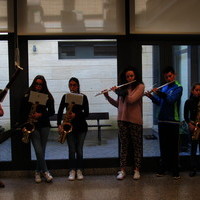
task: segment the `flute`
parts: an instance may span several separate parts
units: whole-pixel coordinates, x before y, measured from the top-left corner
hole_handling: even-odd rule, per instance
[[[137,80],[133,80],[133,81],[117,86],[116,85],[116,89],[117,89],[130,84],[136,81]],[[107,89],[95,95],[95,97],[105,93],[108,92],[112,91],[112,89]]]
[[[171,81],[160,86],[156,88],[158,90],[164,87],[165,86],[166,86],[176,81],[174,80],[172,81]],[[152,93],[153,91],[153,89],[148,92],[147,90],[144,94],[148,93]]]

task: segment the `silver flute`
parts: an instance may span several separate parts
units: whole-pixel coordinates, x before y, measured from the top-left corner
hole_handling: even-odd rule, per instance
[[[117,89],[130,84],[136,81],[137,80],[132,80],[134,81],[128,82],[127,83],[117,86],[116,85],[116,89]],[[103,91],[95,95],[96,96],[98,96],[105,93],[112,91],[111,87],[110,89],[103,90]]]

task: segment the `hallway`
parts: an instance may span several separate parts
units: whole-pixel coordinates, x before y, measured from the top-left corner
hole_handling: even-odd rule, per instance
[[[63,200],[195,200],[199,199],[200,174],[192,178],[188,176],[188,172],[181,172],[181,180],[173,180],[172,176],[157,177],[152,173],[144,173],[139,181],[133,181],[132,176],[128,175],[125,180],[120,181],[116,180],[115,175],[102,175],[98,176],[90,175],[84,177],[86,178],[82,181],[68,181],[66,177],[55,176],[53,183],[47,183],[43,182],[39,184],[34,183],[33,177],[29,178],[25,177],[14,178],[6,177],[0,179],[5,183],[6,187],[0,189],[0,199],[3,200]]]

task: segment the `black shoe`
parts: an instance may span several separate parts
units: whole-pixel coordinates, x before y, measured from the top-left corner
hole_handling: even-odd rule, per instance
[[[4,183],[0,181],[0,188],[4,188],[5,187]]]
[[[194,177],[196,175],[196,171],[191,171],[189,174],[190,177]]]
[[[163,170],[159,169],[156,173],[157,178],[158,177],[161,177],[165,175],[165,170]]]
[[[177,173],[173,173],[173,179],[177,180],[181,178],[180,177],[179,172],[175,172]]]
[[[164,173],[156,173],[156,176],[158,177],[162,177],[166,174]]]

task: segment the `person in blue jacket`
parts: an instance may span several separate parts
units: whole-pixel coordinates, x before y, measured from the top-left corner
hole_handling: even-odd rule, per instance
[[[158,128],[159,136],[160,154],[160,158],[159,167],[157,172],[157,176],[162,176],[165,174],[166,170],[170,170],[174,179],[180,179],[178,164],[179,166],[179,124],[180,126],[179,112],[180,102],[182,94],[183,89],[181,85],[176,80],[176,75],[174,69],[171,67],[166,67],[163,72],[164,78],[167,83],[161,89],[155,88],[151,91],[148,91],[144,94],[151,99],[154,104],[158,105],[160,109],[158,117]],[[153,91],[153,95],[151,94]]]

